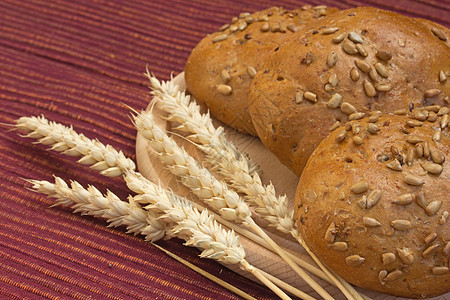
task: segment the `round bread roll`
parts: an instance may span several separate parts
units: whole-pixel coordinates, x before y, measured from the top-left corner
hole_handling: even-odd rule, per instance
[[[264,144],[286,165],[299,176],[309,156],[322,139],[326,137],[331,129],[350,120],[361,118],[370,111],[379,110],[386,113],[401,109],[418,107],[426,105],[449,105],[450,85],[447,77],[450,72],[449,30],[430,21],[409,18],[395,13],[374,8],[360,7],[336,12],[329,16],[292,35],[287,41],[271,51],[252,83],[249,95],[249,108],[255,128]]]
[[[193,50],[187,61],[185,68],[185,78],[188,91],[201,103],[206,104],[212,115],[226,124],[245,133],[256,135],[248,110],[248,92],[251,81],[259,68],[264,56],[273,48],[277,46],[281,41],[306,25],[322,18],[329,13],[338,10],[333,8],[305,6],[301,9],[289,11],[279,7],[273,7],[253,14],[243,13],[237,18],[233,18],[231,24],[226,24],[219,31],[205,37]]]
[[[295,206],[296,220],[301,234],[307,244],[322,262],[352,284],[385,293],[410,298],[424,298],[440,295],[450,291],[450,274],[449,270],[450,240],[449,212],[450,208],[450,146],[449,111],[448,107],[430,106],[409,115],[382,115],[378,111],[363,119],[351,121],[336,129],[320,143],[311,156],[302,174],[296,191]]]

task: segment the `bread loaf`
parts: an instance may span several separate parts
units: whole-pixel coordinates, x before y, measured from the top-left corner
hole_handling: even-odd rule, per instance
[[[249,96],[249,107],[254,126],[263,143],[286,165],[299,175],[315,147],[329,134],[330,130],[351,120],[362,118],[371,111],[391,112],[401,109],[409,109],[426,105],[449,105],[450,84],[447,77],[450,72],[449,30],[430,21],[409,18],[395,13],[374,8],[360,7],[336,12],[324,19],[314,23],[293,35],[285,42],[271,51],[252,83]]]
[[[449,111],[447,107],[429,106],[424,109],[402,116],[392,115],[380,116],[377,112],[364,119],[351,121],[336,129],[320,143],[309,159],[300,179],[295,198],[296,219],[301,234],[305,241],[322,262],[351,283],[366,288],[394,295],[411,298],[425,298],[439,295],[450,291],[449,259],[450,255],[450,227],[449,223],[450,199],[450,146]]]
[[[279,7],[273,7],[253,14],[243,13],[224,26],[218,31],[207,36],[194,48],[185,66],[185,78],[188,91],[195,97],[198,102],[205,104],[214,117],[231,127],[235,128],[242,132],[256,135],[248,110],[248,92],[251,81],[259,69],[265,55],[282,41],[308,24],[321,19],[326,15],[337,10],[332,8],[305,6],[303,8],[290,11]]]

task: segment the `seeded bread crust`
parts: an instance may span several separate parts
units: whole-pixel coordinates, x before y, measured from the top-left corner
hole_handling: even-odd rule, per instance
[[[359,286],[389,294],[411,298],[425,298],[440,295],[450,291],[449,257],[450,253],[450,227],[448,217],[450,209],[450,131],[448,125],[448,109],[435,106],[429,111],[417,112],[408,116],[385,115],[380,117],[376,114],[361,120],[352,121],[336,129],[315,149],[302,173],[296,193],[295,204],[296,219],[301,234],[305,241],[322,262],[349,282]]]
[[[308,24],[321,19],[326,15],[337,10],[333,8],[305,6],[301,9],[289,11],[279,7],[273,7],[253,14],[243,13],[232,20],[231,24],[224,25],[219,31],[206,36],[193,50],[185,65],[185,78],[188,91],[195,97],[198,102],[206,105],[213,116],[231,127],[252,135],[256,135],[248,110],[248,92],[251,81],[256,73],[265,55],[282,41],[294,32],[299,30]]]
[[[386,113],[401,109],[431,105],[449,105],[450,85],[447,77],[450,72],[449,30],[430,21],[409,18],[395,13],[373,8],[363,7],[337,12],[292,35],[288,40],[270,53],[252,83],[249,95],[249,108],[256,131],[263,142],[283,163],[299,176],[311,152],[328,134],[331,128],[355,118],[361,118],[370,111],[379,110]]]

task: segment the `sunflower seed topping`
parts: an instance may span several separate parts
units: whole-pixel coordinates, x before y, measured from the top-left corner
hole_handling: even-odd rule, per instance
[[[423,164],[422,163],[422,168],[426,170],[427,172],[432,174],[437,175],[441,174],[441,173],[443,169],[442,165],[434,163],[428,162]]]
[[[304,95],[302,91],[298,91],[296,94],[295,98],[295,102],[298,104],[302,103],[303,101],[303,95]]]
[[[374,97],[376,95],[376,91],[373,85],[366,79],[365,79],[363,83],[364,90],[367,96],[370,97]]]
[[[392,113],[395,115],[405,115],[407,114],[407,110],[405,109],[400,109],[396,110]]]
[[[424,144],[424,157],[427,158],[430,156],[430,150],[428,141],[425,141]]]
[[[222,32],[229,28],[230,26],[230,24],[225,24],[219,28],[218,31],[218,32]]]
[[[426,203],[425,196],[423,191],[419,191],[416,195],[415,197],[416,201],[417,204],[424,209],[425,209],[427,205]]]
[[[328,129],[331,131],[333,131],[340,126],[340,122],[339,121],[335,121],[331,127]]]
[[[222,34],[220,35],[219,35],[213,38],[212,41],[214,43],[222,41],[227,39],[228,36],[226,34]]]
[[[449,122],[449,118],[448,114],[444,114],[441,119],[440,123],[440,127],[443,129],[448,126]]]
[[[434,27],[431,30],[433,34],[441,40],[443,41],[447,41],[447,38],[442,31]]]
[[[251,78],[254,78],[256,75],[257,71],[254,67],[250,66],[247,69],[247,71]]]
[[[397,159],[393,159],[393,160],[387,163],[386,166],[390,169],[396,171],[402,171],[402,167],[400,163]]]
[[[367,181],[363,180],[356,183],[351,186],[351,191],[356,194],[358,194],[366,192],[369,188],[369,183]]]
[[[375,218],[367,217],[363,217],[363,224],[368,227],[377,227],[381,226],[381,223],[377,220]]]
[[[441,115],[448,114],[450,112],[450,108],[448,107],[441,107],[437,113],[438,116],[443,116]]]
[[[425,209],[426,213],[430,216],[434,215],[438,212],[442,205],[442,201],[435,200],[433,201],[427,205]]]
[[[383,253],[382,256],[382,260],[384,265],[387,265],[393,263],[396,259],[396,257],[394,253],[387,252],[389,253]]]
[[[220,79],[221,77],[222,82],[227,83],[231,80],[231,77],[228,71],[224,69],[223,69],[220,74]]]
[[[357,69],[353,68],[352,68],[350,72],[350,77],[354,82],[355,80],[355,82],[359,80],[360,76],[360,75]]]
[[[444,71],[441,70],[439,73],[439,81],[440,83],[444,83],[447,79],[447,77]]]
[[[429,112],[427,119],[427,121],[431,122],[435,122],[436,121],[438,116],[437,115],[435,112],[431,111],[432,112]]]
[[[411,143],[412,144],[416,144],[424,141],[423,140],[421,137],[420,137],[416,135],[409,135],[407,138],[407,142]]]
[[[342,112],[348,115],[350,115],[357,112],[356,108],[351,104],[347,102],[343,102],[340,107]]]
[[[386,51],[382,50],[379,51],[378,50],[376,54],[377,58],[378,58],[383,61],[388,61],[392,58],[392,54]]]
[[[382,76],[382,77],[387,78],[389,73],[387,68],[382,64],[380,63],[376,63],[375,66],[376,71]]]
[[[219,84],[221,85],[217,85],[216,88],[219,93],[223,95],[231,95],[232,91],[232,90],[231,86],[227,85],[225,85]]]
[[[362,43],[364,42],[361,36],[355,32],[351,31],[353,32],[349,32],[348,37],[349,39],[355,43]]]
[[[422,144],[419,143],[415,145],[417,157],[419,158],[423,157],[423,148]]]
[[[362,44],[356,44],[356,48],[359,53],[361,56],[366,57],[368,56],[368,52],[367,51]]]
[[[347,134],[347,132],[345,129],[341,131],[336,135],[335,140],[337,143],[341,143],[345,138]]]
[[[412,226],[411,222],[407,220],[402,220],[398,219],[400,220],[395,220],[391,222],[391,226],[395,229],[400,231],[404,231],[410,229]]]
[[[394,281],[399,279],[403,276],[403,272],[402,271],[397,269],[398,270],[393,271],[387,275],[385,279],[384,280],[385,282],[389,282]]]
[[[449,256],[450,254],[450,241],[448,242],[447,242],[443,250],[443,254],[446,256]]]
[[[352,139],[353,143],[357,146],[359,146],[363,144],[363,140],[362,138],[358,136],[354,136]]]
[[[424,184],[426,182],[423,179],[415,175],[410,174],[406,176],[405,175],[404,182],[406,183],[413,186],[419,186]]]
[[[445,158],[444,154],[439,151],[434,149],[430,149],[430,154],[433,161],[438,164],[443,164],[445,160]]]
[[[359,70],[360,69],[362,72],[367,73],[370,71],[370,65],[367,63],[361,60],[355,60],[355,63]]]
[[[380,91],[381,92],[386,92],[391,90],[392,88],[393,87],[389,84],[383,83],[382,84],[378,84],[375,86],[376,90]]]
[[[237,26],[233,24],[233,25],[230,26],[230,32],[233,33],[239,30],[238,26]]]
[[[348,54],[353,55],[358,53],[358,49],[357,51],[355,44],[349,41],[350,40],[345,40],[342,45],[342,50]]]
[[[291,23],[293,24],[286,25],[288,26],[286,27],[289,31],[294,32],[296,32],[296,29],[295,24]]]
[[[350,255],[352,256],[347,256],[345,260],[348,265],[353,267],[357,266],[361,264],[365,261],[365,258],[358,255]]]
[[[424,97],[427,98],[431,98],[435,96],[436,96],[442,92],[441,90],[437,89],[429,89],[424,92]]]
[[[349,119],[350,121],[355,120],[359,120],[363,118],[364,118],[365,114],[366,113],[360,112],[356,112],[358,113],[354,113],[349,116]]]
[[[348,246],[346,242],[333,242],[335,243],[331,244],[331,248],[334,250],[339,251],[346,251],[348,248]]]
[[[358,201],[359,202],[357,202],[359,206],[363,209],[365,209],[367,206],[367,198],[364,194]]]
[[[402,205],[407,205],[411,203],[415,198],[414,194],[407,193],[399,196],[396,200],[392,201],[393,204]]]
[[[326,232],[324,237],[325,241],[331,244],[334,243],[335,239],[336,230],[335,223],[333,220],[328,228]]]
[[[444,266],[440,266],[436,267],[433,267],[432,269],[432,273],[435,275],[443,275],[448,273],[449,269],[448,267]]]
[[[409,127],[421,127],[423,124],[423,122],[418,120],[410,119],[411,120],[407,120],[406,123]]]
[[[412,166],[413,162],[414,162],[415,154],[415,147],[408,147],[406,159],[406,161],[408,165],[408,166]]]
[[[377,204],[379,200],[380,200],[382,195],[382,191],[380,190],[372,190],[367,197],[367,201],[366,208],[370,208]]]
[[[440,246],[440,244],[435,244],[430,246],[422,252],[422,256],[425,258],[427,258],[431,256]]]
[[[264,22],[261,26],[260,28],[261,32],[268,32],[270,30],[270,26],[268,22]]]
[[[328,81],[334,88],[338,83],[338,78],[336,74],[337,73],[332,72],[334,73],[331,73],[328,79]]]
[[[374,123],[369,123],[366,128],[369,133],[371,134],[375,134],[380,131],[380,128]]]
[[[331,51],[333,52],[330,52],[327,58],[327,63],[328,67],[332,67],[336,64],[338,57],[336,52],[335,51]]]
[[[342,100],[342,96],[339,94],[337,93],[332,95],[327,103],[327,106],[330,108],[338,108],[341,104]]]
[[[397,248],[397,252],[399,257],[404,264],[412,264],[414,261],[414,256],[412,252],[408,247],[403,247],[405,248]]]
[[[317,95],[311,92],[308,91],[303,94],[303,97],[311,102],[316,103],[317,101]]]
[[[347,37],[347,34],[343,33],[341,34],[336,37],[335,37],[332,39],[333,43],[339,44],[340,43]]]
[[[388,272],[385,270],[381,270],[379,273],[378,278],[381,284],[383,285],[385,284],[384,280],[386,279]]]
[[[435,240],[437,236],[436,232],[433,232],[431,233],[424,238],[425,243],[428,244],[429,244]]]
[[[327,35],[332,34],[338,31],[340,29],[337,27],[329,27],[331,28],[327,28],[322,31],[323,36],[324,35]]]
[[[449,215],[448,211],[444,211],[441,216],[441,217],[439,221],[439,225],[440,223],[441,225],[445,223],[447,220]]]
[[[375,68],[373,67],[372,66],[369,72],[369,78],[376,83],[379,81],[378,73],[377,72]]]

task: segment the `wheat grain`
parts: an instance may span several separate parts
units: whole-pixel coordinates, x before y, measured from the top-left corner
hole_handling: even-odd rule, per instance
[[[117,151],[110,145],[104,145],[97,140],[92,140],[81,134],[76,133],[72,127],[67,127],[57,123],[49,121],[43,116],[34,117],[22,117],[16,120],[15,127],[27,133],[25,137],[37,139],[39,143],[46,145],[51,146],[51,150],[57,151],[69,156],[80,157],[79,163],[89,165],[94,169],[100,171],[104,175],[110,177],[115,177],[121,175],[128,170],[135,170],[135,163],[130,159],[125,157],[122,151]]]

